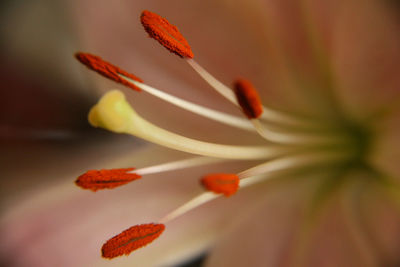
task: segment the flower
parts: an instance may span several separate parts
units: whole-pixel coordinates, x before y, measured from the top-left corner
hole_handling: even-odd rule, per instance
[[[399,117],[396,108],[397,78],[393,70],[397,62],[396,53],[397,35],[393,34],[396,22],[391,3],[372,1],[360,5],[359,1],[336,2],[332,7],[325,3],[269,1],[267,7],[259,8],[260,3],[254,2],[251,9],[246,5],[239,8],[242,15],[249,10],[266,14],[269,30],[264,37],[259,29],[251,28],[266,45],[266,53],[257,55],[264,58],[271,77],[261,77],[255,72],[245,76],[265,86],[271,96],[268,103],[283,110],[284,114],[300,114],[318,121],[317,125],[299,134],[304,129],[291,126],[280,130],[274,143],[290,142],[289,148],[296,147],[298,140],[289,137],[318,136],[307,140],[318,144],[312,144],[314,158],[307,164],[299,164],[303,169],[287,174],[279,174],[279,179],[244,190],[223,202],[224,208],[235,206],[236,216],[228,216],[218,231],[222,237],[213,250],[208,261],[208,266],[285,266],[301,265],[322,266],[370,266],[395,265],[398,260],[396,249],[398,224],[396,207],[398,170],[394,161],[396,153],[396,122]],[[125,119],[134,119],[149,129],[160,131],[133,113],[119,92],[111,92],[105,96],[93,110],[91,118],[92,124],[116,131],[125,131]],[[146,177],[118,189],[121,199],[110,195],[81,195],[85,209],[79,213],[89,213],[91,208],[103,210],[104,225],[115,220],[114,216],[122,211],[115,206],[126,197],[121,193],[131,191],[125,188],[138,186],[151,178]],[[97,234],[116,230],[100,227],[84,229],[79,225],[63,234],[56,233],[57,238],[48,237],[55,245],[64,244],[66,237],[74,234],[87,241],[89,229]],[[166,193],[177,192],[181,183],[193,183],[194,179],[189,181],[173,180],[163,177],[153,182],[153,190]],[[146,250],[158,255],[157,245],[174,225],[172,221],[163,235],[147,247],[126,258],[118,258],[115,264],[129,263]],[[107,103],[118,103],[124,106],[122,121],[103,120],[109,116],[97,116],[111,111]],[[315,163],[336,148],[340,148],[340,158],[323,165]],[[272,145],[261,139],[254,140],[254,135],[245,134],[242,142],[249,138],[253,144],[259,141],[268,147],[252,151],[266,152]],[[200,225],[207,231],[214,228],[202,225],[213,220],[212,209],[208,208]],[[338,138],[340,144],[323,141],[329,147],[322,147],[317,137],[325,138],[331,134],[335,143]],[[254,120],[254,126],[264,135],[266,125]],[[233,158],[235,150],[230,154],[211,149],[213,153]],[[142,209],[150,213],[152,209],[142,204],[135,207],[135,211]],[[95,202],[101,199],[107,204],[107,199],[114,201],[108,207]],[[221,64],[227,73],[232,66],[224,60]],[[145,131],[128,128],[137,134],[147,138]],[[144,194],[147,201],[154,201],[148,190]],[[175,236],[190,232],[180,228],[178,233],[173,230]],[[356,7],[359,13],[354,17],[351,7]],[[201,129],[218,134],[214,128]],[[229,137],[224,133],[220,135],[228,143]],[[218,45],[211,45],[212,51],[218,51]],[[287,157],[273,154],[278,160]],[[249,20],[258,18],[252,12]],[[240,35],[243,43],[250,40]],[[224,109],[223,104],[218,103],[217,108]],[[208,150],[200,146],[196,150],[203,151]],[[289,161],[286,166],[292,167],[293,162]],[[221,14],[212,7],[211,12]],[[380,68],[371,63],[381,63]],[[377,46],[386,48],[377,51]],[[166,143],[172,140],[161,138]],[[323,154],[314,154],[315,149]],[[359,42],[349,42],[354,38]],[[229,58],[230,63],[237,58]],[[301,157],[307,152],[301,151]],[[258,82],[265,78],[265,83]],[[158,115],[158,120],[165,118]],[[366,35],[365,28],[370,29]],[[172,199],[159,197],[168,201]]]

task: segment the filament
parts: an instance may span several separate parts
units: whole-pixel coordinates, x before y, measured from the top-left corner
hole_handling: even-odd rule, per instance
[[[333,152],[329,153],[325,152],[317,153],[312,153],[288,156],[273,160],[267,162],[256,166],[241,172],[238,175],[243,181],[252,179],[252,177],[260,175],[283,170],[288,170],[289,171],[296,168],[302,168],[319,164],[326,162],[326,163],[330,163],[347,159],[350,155],[344,152]],[[252,185],[255,182],[251,182]]]
[[[206,157],[195,157],[193,158],[185,159],[166,163],[158,165],[147,167],[142,168],[132,171],[133,172],[137,174],[142,176],[145,175],[158,173],[187,168],[199,166],[216,163],[224,161],[223,159],[214,158]]]
[[[274,130],[267,126],[262,124],[262,123],[258,118],[250,120],[258,134],[265,139],[272,142],[284,144],[310,145],[333,144],[343,143],[346,140],[337,136],[333,136],[327,133],[326,136],[316,136],[312,134],[305,134],[307,133],[299,134],[293,134],[289,132],[282,130]]]
[[[254,131],[254,129],[249,121],[245,119],[218,111],[187,101],[174,96],[169,94],[150,86],[140,82],[138,82],[127,77],[122,75],[118,75],[122,78],[126,80],[148,93],[163,100],[181,108],[189,111],[196,114],[221,123],[234,127],[249,131]]]
[[[288,171],[286,172],[294,171],[298,168],[328,162],[332,162],[332,160],[344,160],[344,153],[334,153],[330,154],[326,153],[310,153],[310,154],[291,156],[284,157],[279,159],[273,160],[244,171],[238,174],[240,180],[239,185],[241,189],[267,180],[272,178],[277,177],[276,172],[283,170]],[[162,223],[166,223],[198,207],[221,196],[221,194],[216,194],[212,192],[205,192],[196,196],[187,202],[163,217],[159,222]]]
[[[206,82],[219,93],[228,100],[239,108],[239,105],[235,95],[231,89],[222,83],[213,76],[208,72],[199,64],[193,59],[186,59],[186,61]],[[302,120],[299,118],[295,118],[291,116],[282,113],[263,106],[263,113],[260,118],[271,121],[283,124],[286,124],[294,126],[301,126],[305,127],[308,126],[315,126],[313,122],[309,121]]]

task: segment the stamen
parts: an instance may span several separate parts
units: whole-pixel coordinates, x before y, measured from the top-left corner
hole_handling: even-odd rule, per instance
[[[208,108],[189,102],[166,93],[142,83],[142,80],[131,74],[101,59],[100,57],[84,53],[77,53],[76,58],[89,68],[99,73],[103,76],[111,79],[119,83],[121,83],[129,87],[138,91],[143,90],[150,94],[179,107],[187,110],[196,114],[231,126],[249,131],[254,131],[252,125],[247,121],[239,117],[228,114]]]
[[[160,223],[164,223],[165,224],[188,212],[222,195],[211,192],[205,192],[198,195],[187,202],[180,206],[176,209],[169,213],[161,219],[159,221]]]
[[[168,94],[145,84],[137,77],[125,71],[120,68],[102,60],[100,57],[86,53],[77,53],[76,58],[88,67],[104,76],[138,91],[143,90],[150,94],[170,103],[201,116],[211,119],[218,122],[248,131],[254,131],[254,129],[263,137],[268,140],[275,142],[276,141],[282,143],[293,143],[303,142],[303,139],[296,141],[298,139],[296,135],[294,142],[290,137],[286,138],[285,133],[282,131],[275,133],[269,133],[268,130],[262,128],[261,125],[252,121],[254,128],[248,121],[238,117],[198,105],[193,103]],[[309,138],[309,140],[315,141],[314,137]],[[285,142],[287,138],[289,141]]]
[[[303,154],[283,157],[278,159],[272,160],[243,171],[238,174],[239,179],[243,180],[243,181],[252,179],[249,177],[254,177],[263,174],[284,170],[289,171],[295,168],[303,168],[309,166],[316,166],[323,163],[327,162],[331,163],[337,161],[345,160],[352,156],[348,151],[342,151],[338,152],[324,152]]]
[[[275,131],[263,125],[258,119],[261,115],[263,113],[263,109],[260,98],[256,90],[249,80],[239,79],[234,84],[234,89],[237,100],[245,115],[249,118],[257,132],[265,139],[269,141],[274,142],[286,144],[299,144],[303,145],[327,143],[333,144],[331,143],[343,142],[343,140],[337,136],[334,137],[330,136],[313,136],[301,134],[296,134],[288,133],[284,131]]]
[[[152,12],[146,10],[141,13],[141,22],[144,28],[151,38],[155,39],[163,46],[171,52],[176,54],[181,57],[192,58],[194,57],[189,44],[179,31],[177,27],[169,23],[168,20]]]
[[[169,171],[193,167],[200,166],[208,164],[217,163],[225,160],[222,159],[206,157],[195,157],[193,158],[185,159],[177,161],[165,163],[163,164],[147,167],[135,170],[135,172],[139,175],[145,175],[152,174]]]
[[[144,91],[165,101],[196,114],[227,125],[249,131],[255,131],[268,141],[286,144],[310,144],[331,143],[344,141],[337,136],[322,136],[293,134],[282,129],[278,131],[272,130],[262,125],[260,120],[253,119],[249,121],[245,119],[201,106],[168,94],[155,88],[140,82],[135,81],[120,74],[120,77],[135,85]],[[262,112],[261,103],[257,104]]]
[[[144,91],[152,95],[170,103],[183,109],[187,110],[196,114],[218,122],[238,128],[249,131],[254,131],[254,129],[249,121],[245,119],[222,112],[211,109],[179,98],[166,93],[148,85],[132,80],[122,75],[120,77],[124,79],[138,87]]]
[[[281,143],[298,143],[304,142],[304,138],[294,137],[295,141],[292,137],[287,138],[285,133],[281,131],[276,133],[269,131],[258,122],[252,122],[255,127],[254,128],[253,128],[249,122],[241,118],[192,103],[165,93],[155,88],[142,83],[142,80],[136,76],[120,68],[105,61],[97,56],[81,52],[76,54],[76,58],[90,69],[95,71],[105,77],[127,86],[138,91],[143,90],[170,103],[204,117],[238,128],[249,131],[254,131],[254,129],[263,137],[268,140]],[[315,136],[311,137],[305,137],[305,139],[316,142]],[[324,137],[322,142],[326,142]],[[331,141],[329,137],[327,141]]]
[[[110,189],[124,185],[134,180],[140,179],[144,175],[152,174],[169,171],[205,165],[206,164],[217,163],[223,161],[223,159],[204,157],[197,157],[166,163],[134,170],[134,168],[115,169],[90,170],[78,177],[75,183],[80,187],[94,191],[105,189]]]
[[[171,24],[164,18],[152,12],[146,10],[142,12],[141,18],[141,22],[150,37],[155,39],[163,46],[171,52],[176,54],[183,58],[186,58],[187,63],[212,87],[218,92],[235,105],[240,106],[234,94],[231,89],[219,81],[192,59],[194,57],[189,44],[177,28],[177,27]],[[311,122],[297,118],[263,107],[264,111],[262,118],[281,123],[286,123],[290,125],[301,126],[315,125]]]
[[[239,187],[244,188],[282,175],[277,171],[284,171],[288,173],[295,171],[299,168],[303,168],[306,166],[317,166],[317,164],[330,163],[335,161],[346,160],[350,155],[343,152],[329,154],[327,153],[313,153],[302,155],[288,156],[273,160],[249,169],[237,174],[239,181]],[[198,195],[169,213],[160,220],[160,223],[166,223],[216,198],[221,196],[221,194],[216,194],[213,192],[205,192]]]
[[[284,125],[306,127],[319,127],[321,122],[317,124],[313,121],[309,120],[288,115],[278,111],[262,106],[263,112],[260,118],[266,120]],[[186,61],[206,82],[219,93],[229,101],[235,105],[239,106],[235,95],[231,89],[222,83],[207,71],[199,64],[195,60],[191,59],[187,59]]]
[[[94,192],[98,190],[105,189],[111,189],[119,186],[124,185],[134,180],[141,178],[141,176],[136,173],[133,173],[134,168],[126,168],[124,169],[111,169],[105,170],[107,169],[97,170],[90,170],[83,174],[79,176],[75,182],[76,184],[84,189],[88,189],[94,191]]]
[[[293,134],[293,133],[282,130],[277,131],[267,125],[262,124],[258,118],[250,120],[258,134],[265,139],[269,141],[282,144],[302,145],[331,144],[329,145],[338,144],[342,144],[347,141],[347,137],[339,133],[326,133],[322,136],[311,133],[299,133]]]
[[[187,59],[186,61],[203,79],[213,88],[224,97],[232,103],[237,106],[239,106],[239,105],[235,96],[231,89],[222,83],[213,76],[194,60],[192,59]]]
[[[118,74],[122,75],[138,82],[142,82],[142,80],[136,76],[125,71],[116,66],[109,63],[105,61],[101,58],[97,56],[87,53],[77,52],[75,56],[81,63],[85,65],[90,69],[95,71],[105,77],[127,86],[135,90],[140,91],[140,89],[136,85],[121,78]]]
[[[228,197],[234,194],[238,190],[239,186],[239,179],[237,175],[235,174],[228,174],[221,173],[217,174],[211,174],[204,176],[201,180],[201,182],[206,189],[215,193],[219,194],[223,194],[227,197]]]
[[[110,259],[123,255],[128,255],[133,251],[137,249],[147,245],[160,236],[165,229],[165,224],[152,224],[145,224],[133,226],[110,239],[102,246],[102,257]]]
[[[255,119],[260,117],[263,111],[261,101],[259,96],[256,90],[252,84],[248,80],[240,79],[234,83],[234,90],[237,100],[239,104],[246,116],[250,119]]]
[[[192,139],[167,131],[152,124],[139,116],[126,101],[124,96],[121,91],[114,90],[105,94],[100,100],[91,110],[89,114],[89,121],[92,126],[97,127],[101,127],[114,132],[130,134],[148,141],[157,144],[177,150],[205,156],[230,159],[259,159],[275,157],[294,150],[290,147],[274,146],[239,146],[225,145],[205,142]]]

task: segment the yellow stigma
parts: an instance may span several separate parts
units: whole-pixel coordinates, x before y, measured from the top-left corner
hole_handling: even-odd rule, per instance
[[[89,113],[88,118],[90,124],[95,127],[100,127],[117,133],[121,133],[125,131],[129,128],[132,123],[132,119],[135,115],[134,111],[126,100],[122,92],[116,90],[112,90],[104,95],[95,106],[93,106]]]

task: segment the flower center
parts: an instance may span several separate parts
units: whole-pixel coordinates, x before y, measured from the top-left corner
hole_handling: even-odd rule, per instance
[[[368,126],[353,122],[347,122],[344,127],[344,131],[348,134],[349,138],[349,143],[353,148],[353,157],[347,162],[351,165],[357,165],[359,166],[368,165],[368,157],[371,146],[372,133],[368,127]]]
[[[79,177],[76,183],[80,187],[94,191],[114,188],[125,185],[150,173],[156,173],[216,163],[225,160],[264,160],[265,162],[236,174],[229,173],[205,174],[201,181],[207,191],[193,198],[158,220],[158,224],[144,224],[131,227],[108,241],[103,247],[103,257],[112,258],[130,252],[151,242],[161,234],[166,223],[205,203],[222,195],[232,196],[238,189],[278,177],[282,171],[291,172],[299,169],[341,165],[359,165],[366,164],[365,156],[369,149],[371,134],[364,128],[353,123],[345,123],[341,125],[330,125],[323,121],[308,119],[274,110],[262,105],[256,89],[249,80],[239,79],[235,81],[233,90],[219,81],[196,62],[189,44],[176,27],[155,13],[144,11],[141,16],[141,21],[148,34],[171,52],[179,56],[214,89],[244,113],[245,117],[239,117],[205,107],[179,98],[147,85],[138,77],[93,55],[85,53],[77,53],[76,58],[89,68],[106,77],[137,91],[143,91],[188,111],[251,134],[258,134],[267,141],[264,146],[240,146],[210,143],[185,137],[166,130],[154,125],[137,114],[125,98],[122,92],[115,90],[106,93],[92,109],[89,114],[89,123],[95,127],[100,127],[117,133],[130,134],[156,144],[201,156],[138,169],[128,168],[96,171],[89,171]]]

